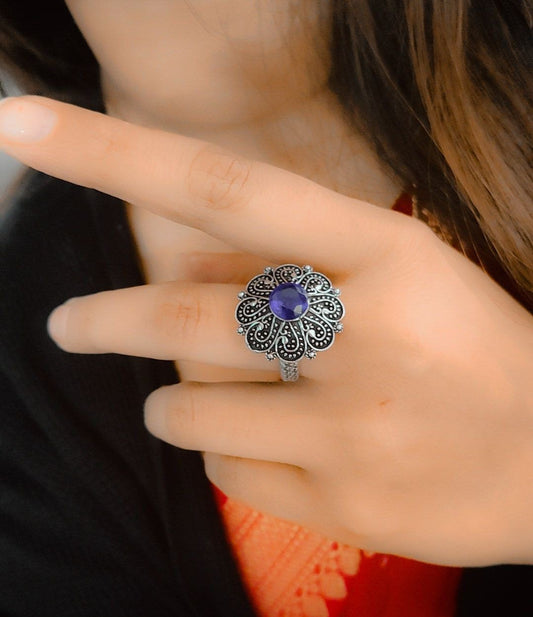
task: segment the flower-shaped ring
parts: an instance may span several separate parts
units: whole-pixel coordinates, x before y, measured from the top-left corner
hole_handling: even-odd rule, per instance
[[[333,344],[336,333],[342,332],[343,326],[340,321],[344,315],[344,307],[339,298],[340,290],[333,287],[331,282],[325,275],[315,271],[308,265],[301,267],[291,264],[284,264],[275,268],[269,267],[265,268],[264,273],[252,278],[247,285],[245,290],[239,293],[239,302],[236,309],[236,318],[239,324],[237,332],[245,337],[247,346],[252,351],[265,354],[268,360],[279,359],[281,377],[283,381],[296,381],[299,376],[298,363],[304,356],[312,360],[318,352],[326,350]]]

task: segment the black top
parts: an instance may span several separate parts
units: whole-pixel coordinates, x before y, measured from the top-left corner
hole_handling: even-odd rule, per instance
[[[0,227],[0,321],[2,334],[0,348],[0,615],[8,617],[137,617],[197,616],[250,617],[254,616],[231,555],[200,455],[170,446],[152,437],[144,428],[142,408],[145,397],[157,387],[177,381],[173,363],[113,355],[72,355],[59,350],[46,333],[46,318],[52,309],[70,297],[144,283],[136,251],[122,203],[108,196],[31,171]],[[465,571],[460,592],[458,617],[533,616],[533,567],[498,567]],[[513,596],[521,608],[513,610],[510,602]]]

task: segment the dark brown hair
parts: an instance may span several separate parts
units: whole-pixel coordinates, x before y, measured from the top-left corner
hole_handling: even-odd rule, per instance
[[[348,121],[370,141],[381,159],[417,200],[419,216],[441,231],[441,235],[474,260],[528,308],[533,311],[533,225],[532,126],[533,8],[531,0],[331,0],[331,65],[330,86],[344,107]],[[97,63],[62,0],[41,2],[0,0],[0,66],[12,75],[23,90],[79,104],[92,109],[103,110]]]

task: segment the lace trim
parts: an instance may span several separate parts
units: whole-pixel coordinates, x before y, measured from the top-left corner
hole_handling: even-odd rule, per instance
[[[361,550],[327,540],[321,536],[300,526],[268,516],[228,499],[224,504],[221,511],[242,577],[258,612],[263,617],[330,617],[327,600],[344,600],[347,596],[346,578],[357,575],[361,558]]]

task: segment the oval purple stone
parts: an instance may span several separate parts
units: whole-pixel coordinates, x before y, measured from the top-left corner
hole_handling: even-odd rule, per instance
[[[307,310],[309,305],[307,293],[301,285],[289,282],[278,285],[271,293],[269,299],[269,304],[272,311],[279,318],[286,321],[294,320],[300,318]]]

